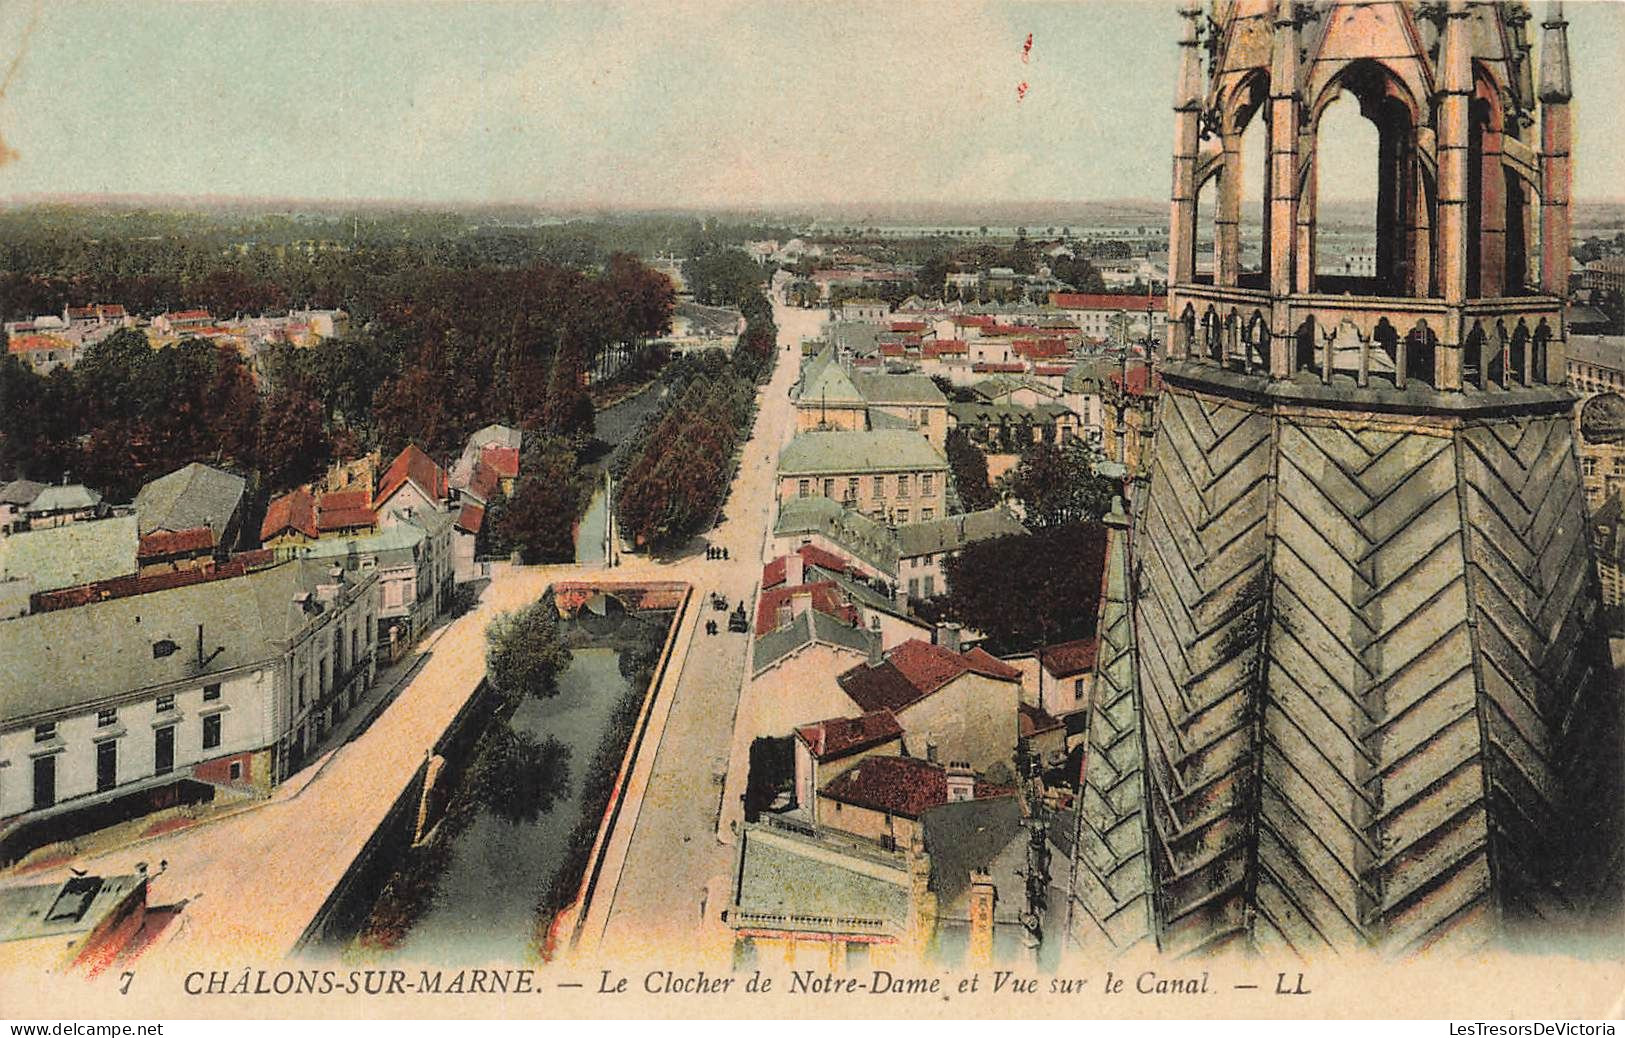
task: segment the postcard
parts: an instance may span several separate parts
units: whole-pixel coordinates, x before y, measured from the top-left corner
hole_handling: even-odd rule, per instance
[[[1625,151],[1619,132],[1625,4],[1390,0],[1079,0],[1067,3],[518,3],[11,0],[0,17],[0,1014],[11,1020],[1390,1018],[1606,1021],[1625,1010]]]

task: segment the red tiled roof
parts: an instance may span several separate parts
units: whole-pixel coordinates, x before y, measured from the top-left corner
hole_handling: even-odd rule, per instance
[[[926,343],[922,347],[925,357],[953,354],[968,354],[968,344],[965,340],[949,339]]]
[[[796,733],[808,746],[813,757],[821,761],[834,760],[901,736],[903,730],[891,711],[880,710],[853,717],[834,718],[796,728]]]
[[[1028,738],[1042,732],[1054,730],[1062,726],[1062,722],[1038,707],[1019,702],[1018,707],[1018,732],[1020,738]]]
[[[370,499],[365,491],[336,491],[322,494],[316,504],[318,530],[323,532],[371,526],[376,522],[376,516],[370,505]]]
[[[480,457],[500,478],[515,478],[519,475],[520,453],[518,449],[491,444],[485,447]]]
[[[1020,362],[979,362],[972,365],[973,372],[980,373],[1025,373],[1026,365]]]
[[[1078,310],[1145,311],[1149,308],[1155,311],[1165,310],[1167,302],[1164,296],[1116,294],[1073,293],[1050,293],[1050,305],[1061,309]]]
[[[73,345],[66,340],[48,334],[36,334],[13,335],[9,338],[8,351],[12,353],[20,353],[53,349],[71,349]]]
[[[208,525],[175,531],[156,530],[141,537],[138,543],[137,558],[144,558],[192,552],[206,551],[214,547],[215,541],[212,529]]]
[[[460,510],[455,523],[456,527],[470,533],[478,534],[482,526],[485,515],[485,508],[475,503],[465,503]]]
[[[448,494],[447,476],[445,470],[414,444],[409,444],[391,463],[380,480],[378,489],[374,497],[374,507],[384,503],[409,480],[417,484],[422,491],[435,501],[443,500]]]
[[[780,556],[767,563],[762,570],[761,586],[764,590],[772,588],[783,583],[787,578],[787,557]]]
[[[842,557],[828,550],[809,544],[799,548],[797,552],[807,566],[819,566],[828,570],[860,576],[864,575],[861,570]]]
[[[939,765],[915,758],[892,756],[875,756],[865,760],[825,785],[819,793],[831,799],[856,806],[917,819],[928,809],[947,803],[947,772]],[[976,781],[973,795],[978,799],[1011,795],[1010,790]]]
[[[805,595],[810,597],[810,607],[849,625],[857,623],[857,610],[846,601],[833,581],[822,581],[791,587],[779,587],[764,591],[759,598],[756,617],[756,630],[758,634],[774,630],[781,626],[779,613],[781,608],[792,603],[795,598]]]
[[[320,535],[316,519],[315,499],[307,489],[297,489],[272,500],[269,504],[260,531],[261,541],[290,530],[301,533],[314,540]]]
[[[168,313],[164,316],[172,322],[177,321],[211,321],[212,317],[208,310],[202,309],[188,310]]]
[[[1019,355],[1031,358],[1052,358],[1064,356],[1067,352],[1064,342],[1060,339],[1028,339],[1016,341],[1013,345],[1014,352]]]
[[[926,326],[924,322],[918,321],[893,321],[890,325],[890,331],[895,332],[920,332],[924,330]]]
[[[1020,672],[978,648],[962,655],[943,647],[916,639],[911,639],[893,648],[879,665],[860,664],[838,676],[837,682],[853,701],[866,711],[881,709],[899,710],[933,693],[964,674],[974,672],[999,680],[1019,680]]]
[[[1041,376],[1065,376],[1070,369],[1064,365],[1036,365],[1033,370],[1033,374]]]
[[[1146,396],[1148,371],[1144,363],[1129,369],[1128,374],[1128,393],[1135,396]],[[1160,393],[1163,384],[1160,373],[1156,373],[1151,380],[1152,386],[1150,396]],[[1115,371],[1110,374],[1110,378],[1113,383],[1119,386],[1123,386],[1123,377],[1121,371]]]
[[[894,357],[900,357],[905,355],[905,346],[901,343],[886,343],[880,345],[880,352],[883,356]]]
[[[1010,336],[1017,335],[1033,330],[1027,326],[1019,325],[1009,325],[995,323],[984,327],[983,332],[985,336]]]
[[[1087,638],[1068,642],[1046,648],[1040,654],[1044,668],[1052,675],[1059,678],[1073,676],[1087,672],[1094,667],[1098,650],[1098,638]]]
[[[468,486],[468,492],[479,499],[488,503],[492,500],[499,486],[500,475],[481,458],[475,462]]]
[[[985,328],[995,324],[996,320],[990,315],[959,315],[953,319],[955,324],[962,327],[974,327]]]

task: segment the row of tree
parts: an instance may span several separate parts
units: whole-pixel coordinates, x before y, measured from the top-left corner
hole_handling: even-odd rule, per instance
[[[660,553],[679,547],[715,520],[732,480],[737,446],[746,438],[755,409],[755,383],[735,370],[720,354],[710,353],[678,363],[662,408],[646,421],[624,456],[617,483],[616,512],[623,536],[639,547]]]

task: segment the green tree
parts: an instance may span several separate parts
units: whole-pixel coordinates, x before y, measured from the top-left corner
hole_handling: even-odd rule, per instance
[[[961,501],[968,510],[982,510],[993,506],[997,501],[997,491],[990,485],[985,455],[969,439],[964,430],[956,428],[948,433],[946,454]]]
[[[1095,474],[1096,463],[1103,458],[1084,442],[1074,440],[1063,446],[1045,442],[1030,443],[1023,450],[1018,464],[1003,477],[1001,484],[1003,491],[1020,503],[1027,526],[1048,527],[1088,520],[1096,520],[1105,514],[1117,489],[1111,481]]]
[[[572,661],[572,653],[562,640],[558,613],[550,594],[533,605],[497,616],[487,628],[487,675],[494,689],[510,701],[517,702],[527,696],[550,698],[558,693],[557,675]]]
[[[1030,535],[1015,535],[974,542],[943,563],[948,590],[944,607],[949,618],[986,633],[999,652],[1024,651],[1065,640],[1090,636],[1095,632],[1105,552],[1105,527],[1095,523],[1069,523],[1033,531]]]

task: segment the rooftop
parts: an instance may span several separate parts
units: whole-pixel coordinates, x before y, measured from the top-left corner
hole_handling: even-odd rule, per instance
[[[853,717],[833,718],[798,727],[796,733],[808,746],[813,757],[821,761],[835,760],[899,737],[904,732],[891,711],[880,710]]]
[[[906,558],[961,549],[967,544],[996,537],[1026,534],[1028,530],[1001,505],[988,509],[931,520],[901,524],[895,530],[900,558]]]
[[[883,709],[900,710],[930,695],[965,674],[972,673],[999,680],[1020,681],[1020,672],[978,648],[963,654],[917,639],[910,639],[891,649],[879,664],[864,662],[839,675],[836,682],[865,713]]]
[[[918,432],[902,430],[807,432],[795,436],[779,455],[779,473],[785,476],[910,471],[943,471],[948,468],[945,458]]]
[[[143,535],[159,530],[177,531],[207,526],[212,530],[216,541],[224,538],[227,524],[240,507],[246,482],[242,477],[199,463],[192,463],[144,485],[136,496],[135,505],[140,531]]]
[[[97,520],[81,521],[16,533],[0,539],[0,579],[31,578],[36,592],[75,586],[135,573],[138,548],[137,516],[127,515]]]
[[[928,809],[948,803],[946,771],[941,765],[915,758],[896,756],[874,756],[866,759],[829,782],[819,791],[822,796],[847,804],[915,819],[921,818]],[[977,780],[973,786],[975,800],[1014,796],[1012,790],[987,784]]]

